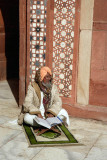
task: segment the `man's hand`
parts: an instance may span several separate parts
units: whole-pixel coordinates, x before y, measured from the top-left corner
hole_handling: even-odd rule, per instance
[[[53,114],[49,113],[47,113],[47,116],[50,117],[54,117]]]
[[[40,113],[37,115],[39,118],[43,118],[41,114]]]

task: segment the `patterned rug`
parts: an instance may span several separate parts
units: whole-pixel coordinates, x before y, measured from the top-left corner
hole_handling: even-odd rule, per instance
[[[65,145],[63,146],[68,145],[79,145],[78,141],[75,138],[65,126],[64,124],[63,124],[59,126],[57,126],[57,128],[61,134],[55,132],[50,130],[38,136],[37,135],[39,131],[37,132],[35,132],[35,128],[30,126],[26,124],[23,124],[23,128],[28,141],[30,147],[39,147],[48,146],[46,147],[51,146],[60,146]]]

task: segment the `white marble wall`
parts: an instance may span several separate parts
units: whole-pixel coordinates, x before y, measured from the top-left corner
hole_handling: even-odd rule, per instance
[[[90,69],[91,51],[92,33],[93,16],[94,0],[81,0],[81,6],[80,23],[80,34],[79,51],[79,57],[78,74],[77,91],[77,103],[81,104],[86,105],[89,103],[89,87],[90,73]]]

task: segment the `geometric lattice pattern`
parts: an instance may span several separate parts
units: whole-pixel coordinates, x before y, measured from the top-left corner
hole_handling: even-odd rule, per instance
[[[74,37],[74,31],[75,13],[75,0],[54,0],[54,22],[53,41],[53,69],[54,83],[58,86],[59,90],[61,96],[67,97],[71,97],[72,87],[72,79],[73,61],[73,55]]]
[[[30,82],[33,81],[34,81],[36,71],[40,66],[44,66],[45,64],[46,45],[46,16],[47,4],[47,0],[30,0]]]

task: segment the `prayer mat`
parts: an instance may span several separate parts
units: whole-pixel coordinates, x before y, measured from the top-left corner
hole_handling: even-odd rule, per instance
[[[65,146],[69,145],[67,146],[72,145],[81,145],[78,142],[70,132],[65,126],[64,124],[57,126],[57,127],[61,133],[62,134],[55,133],[55,132],[50,130],[44,133],[39,136],[37,136],[37,132],[34,132],[35,128],[30,126],[26,124],[23,124],[23,128],[28,141],[30,147],[43,147],[60,146],[65,145],[63,146],[67,145]]]
[[[78,142],[70,132],[63,124],[59,126],[57,126],[60,131],[61,131],[61,135],[59,135],[56,133],[50,130],[46,132],[40,136],[37,136],[37,133],[34,132],[35,128],[32,127],[26,124],[23,124],[23,127],[29,144],[29,146],[35,147],[36,145],[37,147],[44,146],[57,146],[62,145],[60,146],[65,145],[63,146],[68,145],[75,145],[79,144]]]

